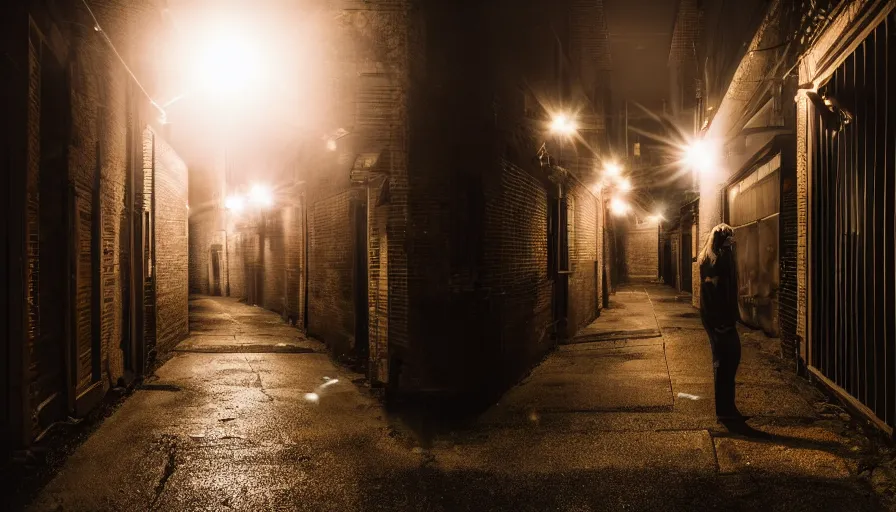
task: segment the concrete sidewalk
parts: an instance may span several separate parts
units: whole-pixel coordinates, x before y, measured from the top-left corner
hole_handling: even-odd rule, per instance
[[[842,409],[830,403],[814,387],[785,368],[773,352],[779,342],[742,329],[743,355],[738,375],[737,404],[746,415],[753,416],[745,428],[733,432],[715,421],[711,353],[696,310],[667,287],[649,286],[619,292],[607,310],[570,345],[562,346],[480,419],[479,428],[488,430],[491,439],[503,439],[505,452],[525,451],[537,460],[544,442],[556,447],[559,438],[569,437],[566,449],[584,457],[580,449],[590,453],[590,463],[626,472],[645,467],[663,468],[661,479],[699,478],[707,495],[714,495],[720,502],[694,497],[693,505],[749,510],[872,510],[883,506],[859,474],[866,466],[873,446]],[[638,509],[653,501],[639,498],[626,502]],[[683,497],[675,496],[663,508],[673,510]],[[643,335],[654,327],[662,334],[657,339]],[[631,491],[642,487],[630,482]]]
[[[623,294],[628,308],[652,317],[661,337],[639,337],[643,324],[613,325],[612,331],[636,330],[635,337],[561,346],[497,404],[466,427],[422,439],[406,428],[408,417],[391,417],[360,383],[360,376],[334,365],[317,342],[303,337],[272,313],[223,298],[193,299],[193,335],[158,372],[152,383],[137,391],[90,436],[31,505],[32,510],[532,510],[592,511],[611,510],[882,510],[884,506],[858,476],[871,447],[842,413],[763,350],[761,340],[746,332],[738,395],[740,408],[753,416],[751,433],[732,433],[713,419],[710,349],[691,307],[660,287]],[[591,327],[598,332],[612,313],[608,311]],[[294,353],[278,352],[279,342],[294,348]]]

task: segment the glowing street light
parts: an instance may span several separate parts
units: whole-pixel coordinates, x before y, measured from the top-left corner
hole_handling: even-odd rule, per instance
[[[618,183],[618,188],[622,193],[628,192],[632,189],[632,185],[629,179],[625,178],[621,178]]]
[[[612,177],[616,177],[621,175],[622,170],[620,165],[616,163],[611,163],[604,164],[604,171],[607,176]]]
[[[194,46],[189,69],[197,89],[206,94],[210,94],[228,101],[232,101],[252,93],[258,93],[257,86],[265,79],[266,56],[259,44],[258,37],[248,33],[243,25],[236,23],[208,26],[200,39],[202,44]]]
[[[627,214],[630,210],[630,205],[626,202],[618,197],[614,197],[610,203],[610,208],[612,213],[617,216],[623,216]]]
[[[558,114],[554,116],[550,125],[550,132],[557,135],[563,135],[568,136],[573,134],[577,129],[577,125],[574,119],[565,114]]]
[[[718,164],[719,154],[719,150],[716,144],[711,141],[700,139],[696,139],[689,144],[684,150],[684,162],[695,171],[701,173],[707,173],[712,171]]]
[[[268,187],[257,184],[251,187],[249,194],[249,198],[251,203],[258,206],[271,206],[273,203],[273,195],[271,191]]]
[[[230,196],[225,199],[225,208],[234,212],[237,213],[241,212],[244,208],[245,204],[245,199],[241,196]]]

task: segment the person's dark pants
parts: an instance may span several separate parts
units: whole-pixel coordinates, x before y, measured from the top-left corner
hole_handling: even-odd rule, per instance
[[[737,415],[738,411],[735,405],[735,379],[741,356],[741,344],[736,328],[732,328],[725,332],[721,333],[711,329],[707,329],[711,346],[713,359],[716,415],[721,416]]]

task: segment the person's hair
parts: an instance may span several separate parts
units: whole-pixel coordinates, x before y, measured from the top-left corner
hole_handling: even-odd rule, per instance
[[[711,265],[715,265],[718,255],[718,250],[727,238],[731,237],[734,233],[732,228],[725,223],[721,223],[713,228],[707,236],[704,244],[698,258],[698,265],[702,266],[707,260]]]

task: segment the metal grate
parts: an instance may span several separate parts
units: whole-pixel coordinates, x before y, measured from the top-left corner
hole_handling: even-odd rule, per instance
[[[853,117],[849,123],[836,122],[816,111],[811,128],[811,222],[809,232],[811,243],[810,287],[813,307],[808,363],[863,404],[888,425],[893,426],[896,400],[896,282],[896,255],[894,251],[896,196],[896,101],[891,96],[895,51],[894,16],[892,12],[838,69],[818,94],[841,107]]]

